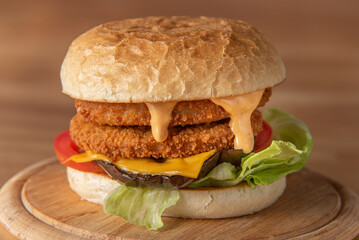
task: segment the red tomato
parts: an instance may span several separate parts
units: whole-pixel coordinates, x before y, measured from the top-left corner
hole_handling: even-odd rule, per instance
[[[69,130],[66,130],[55,137],[54,142],[53,142],[56,155],[59,161],[63,164],[74,169],[86,172],[91,172],[101,174],[106,174],[103,169],[93,162],[79,163],[72,161],[65,162],[68,158],[72,156],[80,153],[79,148],[72,140],[69,133]]]
[[[267,124],[264,120],[263,123],[263,128],[261,132],[256,136],[255,146],[254,147],[253,152],[259,152],[265,149],[271,145],[272,139],[272,130],[269,124]]]

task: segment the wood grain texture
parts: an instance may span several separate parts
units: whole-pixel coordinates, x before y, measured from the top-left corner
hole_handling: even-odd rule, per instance
[[[8,206],[5,213],[0,213],[0,219],[11,232],[22,239],[46,239],[50,236],[57,236],[50,239],[60,239],[65,236],[69,239],[87,238],[92,239],[188,239],[266,239],[270,237],[274,239],[286,239],[290,238],[301,239],[323,238],[328,239],[335,237],[342,239],[353,239],[359,231],[359,198],[351,191],[317,174],[305,169],[287,177],[287,188],[282,196],[274,205],[258,213],[238,218],[205,220],[196,220],[173,218],[163,218],[164,227],[157,231],[147,231],[144,227],[135,226],[117,217],[103,213],[101,206],[81,200],[68,186],[66,177],[65,168],[54,160],[46,161],[42,162],[21,172],[5,185],[0,194],[0,201]],[[24,210],[24,206],[32,214],[37,217],[39,221]],[[7,219],[15,213],[19,214],[14,219]]]
[[[56,240],[69,239],[80,239],[78,238],[73,238],[72,234],[55,229],[40,221],[39,221],[24,208],[21,198],[21,193],[24,183],[43,166],[47,165],[49,161],[45,160],[29,167],[24,171],[20,172],[11,179],[1,188],[0,195],[0,221],[9,232],[19,239],[52,239]],[[0,236],[3,240],[6,236]]]
[[[0,235],[1,239],[8,240],[15,240],[18,238],[15,238],[12,234],[8,232],[2,224],[0,224]]]
[[[69,121],[75,112],[73,100],[61,94],[59,70],[70,42],[81,33],[94,26],[104,22],[132,17],[169,15],[214,16],[242,19],[260,28],[274,44],[283,58],[287,68],[287,81],[275,88],[269,106],[282,108],[306,122],[312,131],[314,139],[314,147],[312,155],[308,162],[308,167],[335,180],[359,193],[359,155],[357,149],[359,145],[359,80],[359,1],[355,0],[334,1],[330,0],[302,1],[270,0],[246,1],[231,0],[225,1],[216,0],[178,1],[157,0],[151,1],[145,0],[127,1],[105,0],[100,2],[83,0],[73,1],[69,0],[57,1],[34,0],[30,1],[20,0],[16,1],[0,1],[0,186],[13,175],[39,160],[53,155],[52,140],[57,133],[68,128]],[[7,238],[0,234],[0,239]]]
[[[357,229],[358,227],[349,227],[353,225],[358,226],[359,224],[359,204],[358,197],[355,201],[358,203],[353,205],[351,201],[342,201],[341,211],[339,212],[334,221],[327,224],[323,230],[323,228],[294,238],[295,239],[333,239],[331,238],[340,239],[350,239],[350,237],[357,239],[359,234]],[[334,182],[330,181],[332,185],[338,192],[343,199],[350,199],[353,194],[351,190],[344,187]],[[339,232],[338,229],[342,229]]]

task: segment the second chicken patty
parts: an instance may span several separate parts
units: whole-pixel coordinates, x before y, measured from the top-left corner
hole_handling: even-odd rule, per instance
[[[142,158],[146,157],[161,158],[166,158],[187,157],[215,149],[218,150],[233,148],[233,142],[234,136],[228,124],[229,119],[224,120],[207,124],[192,125],[183,127],[181,126],[169,128],[169,137],[163,142],[158,142],[153,138],[150,126],[136,126],[132,127],[100,125],[94,122],[89,121],[78,113],[71,121],[70,126],[70,133],[73,140],[80,148],[86,151],[92,151],[96,153],[104,154],[112,159],[119,157],[132,158]],[[262,116],[260,112],[256,110],[251,117],[251,124],[255,136],[262,130]]]

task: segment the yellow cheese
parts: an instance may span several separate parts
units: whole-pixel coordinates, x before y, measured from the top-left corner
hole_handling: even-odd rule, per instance
[[[81,163],[90,162],[96,160],[101,160],[109,162],[111,162],[109,158],[107,156],[100,154],[95,154],[90,151],[87,151],[87,152],[75,155],[72,156],[65,161],[65,163],[69,161],[73,161],[77,163]]]
[[[146,174],[159,175],[165,175],[169,176],[176,175],[180,175],[193,178],[197,178],[200,171],[204,162],[214,154],[217,150],[213,150],[206,152],[189,157],[185,158],[176,158],[166,159],[166,161],[162,163],[159,163],[149,158],[142,158],[134,159],[122,158],[118,158],[113,164],[119,168],[122,169],[138,173]],[[95,154],[89,151],[88,152],[72,156],[67,161],[72,161],[80,163],[93,161],[96,160],[101,160],[110,162],[110,159],[104,155],[100,154]]]

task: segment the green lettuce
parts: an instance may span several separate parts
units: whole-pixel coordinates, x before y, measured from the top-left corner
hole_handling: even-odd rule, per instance
[[[123,185],[111,192],[106,198],[104,204],[104,212],[115,215],[117,215],[134,224],[144,226],[150,230],[156,230],[162,227],[163,223],[161,219],[161,216],[164,210],[169,207],[175,205],[179,198],[179,191],[175,189],[147,188],[135,187]]]
[[[277,109],[269,109],[263,113],[264,120],[272,126],[274,140],[269,147],[257,153],[251,153],[242,158],[240,167],[236,167],[230,163],[226,162],[220,164],[209,172],[206,176],[198,180],[190,185],[191,188],[207,187],[218,187],[233,186],[245,181],[253,188],[257,185],[266,185],[270,184],[292,172],[298,171],[304,166],[313,146],[313,139],[306,125],[289,114]],[[176,204],[179,198],[179,191],[175,189],[149,188],[132,187],[124,185],[119,187],[109,194],[105,200],[104,207],[104,212],[120,216],[133,224],[144,226],[148,229],[155,230],[163,226],[161,215],[165,209]]]
[[[245,181],[253,188],[257,185],[268,185],[285,176],[290,173],[298,171],[305,165],[313,146],[313,140],[309,130],[305,124],[287,113],[278,109],[269,109],[263,113],[264,120],[271,125],[274,139],[269,147],[257,153],[251,153],[241,159],[241,163],[240,167],[236,167],[229,163],[224,163],[220,164],[204,177],[193,183],[189,186],[190,188],[211,187],[221,187],[237,185],[241,182]]]

